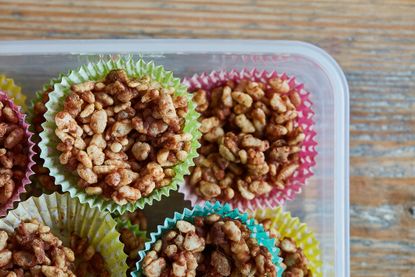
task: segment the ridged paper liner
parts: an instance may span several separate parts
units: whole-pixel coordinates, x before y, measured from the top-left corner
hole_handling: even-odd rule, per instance
[[[117,230],[123,229],[124,228],[129,230],[137,237],[144,238],[144,240],[147,236],[147,232],[139,229],[141,228],[138,226],[140,225],[132,224],[130,220],[119,217],[114,218],[114,219],[117,223]]]
[[[27,150],[28,163],[26,169],[24,178],[22,179],[20,183],[15,182],[15,188],[13,194],[6,204],[0,206],[0,217],[4,217],[7,213],[7,211],[13,208],[15,203],[20,201],[22,196],[26,191],[26,186],[31,183],[30,177],[33,173],[32,168],[34,164],[33,157],[35,153],[33,148],[34,144],[32,141],[32,132],[29,131],[29,125],[25,122],[26,114],[22,113],[20,106],[15,105],[13,101],[9,98],[5,92],[0,91],[0,101],[8,103],[10,108],[15,112],[19,119],[18,125],[24,129],[25,133],[25,137],[24,139],[27,144]]]
[[[129,219],[122,218],[121,216],[116,217],[112,216],[117,223],[117,230],[121,233],[121,229],[126,229],[133,233],[135,237],[144,239],[144,241],[147,241],[147,232],[142,230],[140,230],[140,226],[132,223]],[[133,264],[133,259],[128,258],[127,261],[128,261],[127,265],[129,266],[129,271],[131,271],[135,269],[134,262]],[[129,256],[130,252],[123,252],[128,256]],[[129,276],[128,272],[126,276]]]
[[[189,167],[194,165],[193,159],[197,156],[197,149],[200,145],[198,141],[201,134],[198,130],[200,124],[197,121],[199,115],[195,110],[195,105],[191,100],[191,95],[187,93],[186,86],[182,85],[179,78],[173,78],[173,72],[165,71],[162,66],[157,66],[152,62],[147,63],[142,60],[135,62],[130,59],[117,59],[116,61],[112,60],[105,61],[101,60],[96,63],[90,63],[63,77],[60,83],[54,85],[54,89],[49,95],[49,100],[46,105],[47,111],[45,114],[46,122],[42,124],[44,131],[40,134],[41,140],[39,146],[41,149],[41,158],[45,160],[45,165],[50,171],[50,175],[54,177],[56,184],[59,184],[64,192],[69,192],[72,197],[76,197],[83,203],[87,203],[92,207],[97,207],[101,210],[116,211],[122,214],[126,211],[132,211],[138,208],[142,209],[146,204],[151,205],[154,200],[158,201],[164,196],[168,196],[171,190],[177,190],[178,184],[183,183],[183,176],[189,174]],[[112,69],[125,69],[129,77],[140,77],[144,75],[149,75],[153,79],[161,83],[163,87],[175,87],[175,95],[182,95],[188,97],[188,112],[185,118],[185,122],[184,132],[192,134],[192,147],[185,161],[177,165],[173,168],[176,174],[171,183],[167,186],[155,190],[148,196],[142,198],[135,202],[121,206],[110,200],[105,199],[101,196],[93,196],[87,195],[83,189],[78,188],[77,184],[78,176],[68,171],[59,162],[59,157],[60,153],[55,149],[59,141],[54,132],[56,125],[54,121],[55,114],[63,109],[64,98],[69,94],[71,85],[84,82],[90,80],[102,80]]]
[[[318,277],[322,276],[322,269],[321,252],[319,246],[319,242],[316,238],[314,233],[309,229],[305,223],[300,222],[299,218],[295,217],[293,218],[289,212],[283,212],[281,207],[274,209],[259,209],[253,212],[250,211],[251,216],[260,221],[266,219],[271,219],[271,228],[275,229],[280,233],[282,238],[285,237],[292,238],[296,242],[297,246],[302,248],[306,257],[309,261],[309,269],[312,271],[313,275]]]
[[[39,197],[32,197],[25,201],[20,203],[17,208],[9,212],[6,218],[0,220],[0,229],[12,232],[19,224],[22,220],[35,219],[51,228],[52,233],[57,236],[63,241],[64,245],[69,246],[70,236],[72,232],[83,238],[88,238],[89,242],[102,256],[106,262],[107,268],[113,277],[125,276],[128,268],[126,261],[127,256],[123,251],[124,246],[119,240],[120,235],[116,229],[116,223],[108,213],[103,213],[96,209],[91,208],[70,197],[69,193],[63,194],[54,193],[50,195],[43,195]]]
[[[50,88],[53,88],[54,84],[61,82],[63,74],[59,78],[50,80],[49,82],[42,87],[42,90],[36,92],[29,104],[28,113],[28,121],[30,125],[29,130],[33,132],[33,140],[36,144],[35,147],[39,148],[39,143],[41,139],[40,134],[35,130],[34,125],[35,112],[34,111],[36,103],[42,101],[43,94]],[[28,193],[35,196],[38,196],[43,193],[49,194],[53,192],[44,188],[38,179],[36,172],[31,178],[32,182],[31,186]],[[44,160],[40,158],[40,149],[37,149],[34,158],[36,162],[40,161],[39,167],[44,164]],[[56,183],[55,184],[57,187]]]
[[[26,97],[21,91],[21,87],[20,87],[15,84],[13,79],[8,78],[4,75],[0,75],[0,90],[1,90],[7,93],[7,94],[18,106],[22,107],[23,111],[27,111],[26,98]]]
[[[269,194],[256,197],[252,200],[239,199],[234,199],[227,201],[232,207],[237,208],[243,211],[269,207],[271,208],[282,204],[287,200],[293,200],[296,194],[300,193],[308,178],[313,175],[312,168],[315,164],[315,160],[317,153],[315,147],[317,143],[315,140],[316,133],[313,128],[314,123],[313,119],[314,113],[312,109],[312,101],[309,99],[310,93],[303,89],[304,84],[298,84],[294,77],[289,77],[285,74],[279,74],[275,72],[260,71],[256,69],[250,70],[245,69],[241,71],[232,70],[230,71],[213,71],[208,74],[194,75],[193,77],[184,79],[183,83],[189,87],[188,91],[193,92],[196,88],[201,88],[208,91],[217,86],[225,84],[227,80],[232,80],[236,82],[246,79],[253,81],[267,83],[270,79],[278,77],[284,80],[288,80],[289,85],[291,89],[296,88],[301,98],[302,102],[300,106],[296,109],[298,113],[297,123],[303,127],[305,137],[300,154],[300,166],[287,182],[285,188],[281,190],[275,187]],[[191,186],[183,184],[178,191],[184,194],[184,199],[190,201],[193,206],[197,204],[202,205],[205,201],[193,192]]]
[[[254,219],[248,217],[248,214],[244,213],[240,213],[237,209],[234,209],[228,204],[223,205],[218,202],[214,203],[207,202],[202,206],[196,205],[192,210],[184,209],[182,213],[175,212],[174,217],[165,219],[163,225],[159,225],[156,232],[150,233],[150,241],[145,244],[145,249],[139,252],[139,260],[136,264],[136,271],[132,272],[131,276],[135,277],[138,276],[142,276],[140,265],[146,254],[157,240],[161,237],[163,233],[171,229],[175,228],[176,222],[180,220],[185,220],[191,222],[193,222],[194,217],[201,216],[206,216],[215,213],[221,216],[239,220],[249,228],[251,232],[251,237],[256,238],[259,244],[266,247],[273,256],[272,260],[276,267],[278,275],[280,277],[283,271],[280,265],[282,260],[279,256],[280,249],[275,244],[275,240],[269,237],[268,231],[267,233],[261,224],[256,224]]]

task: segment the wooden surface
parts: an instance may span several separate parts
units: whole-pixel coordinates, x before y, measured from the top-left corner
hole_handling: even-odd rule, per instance
[[[341,64],[348,78],[351,94],[351,265],[352,276],[415,276],[415,70],[415,0],[394,0],[388,1],[366,0],[334,1],[288,1],[222,0],[201,1],[191,0],[169,1],[77,1],[59,0],[49,1],[27,0],[0,1],[0,40],[13,39],[90,38],[141,38],[145,37],[286,39],[309,41],[325,49]]]

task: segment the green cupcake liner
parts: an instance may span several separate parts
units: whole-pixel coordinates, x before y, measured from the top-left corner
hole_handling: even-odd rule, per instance
[[[196,205],[192,210],[185,208],[182,213],[175,212],[174,217],[165,219],[163,225],[159,225],[156,232],[150,233],[150,240],[146,242],[144,250],[139,252],[139,260],[136,264],[136,270],[131,273],[131,277],[143,276],[140,268],[140,264],[151,247],[161,236],[166,231],[175,228],[176,222],[182,220],[193,222],[194,217],[201,216],[206,216],[215,213],[223,217],[227,217],[239,220],[249,228],[251,232],[251,237],[256,238],[259,244],[266,247],[272,255],[272,259],[277,271],[277,276],[281,277],[283,270],[281,266],[282,258],[279,257],[280,249],[275,246],[275,239],[271,238],[270,237],[261,224],[256,224],[254,219],[249,217],[247,213],[240,213],[238,209],[234,209],[228,204],[223,205],[219,202],[213,203],[209,202],[205,202],[203,206]]]
[[[117,230],[120,230],[124,228],[129,230],[137,237],[147,239],[147,232],[139,229],[141,228],[138,226],[140,225],[132,224],[130,220],[119,217],[114,218],[114,219],[117,223]]]
[[[114,217],[114,213],[112,216],[117,223],[117,230],[122,234],[122,229],[126,229],[132,232],[135,237],[139,239],[143,239],[144,242],[148,241],[147,234],[147,232],[140,229],[140,226],[136,224],[132,224],[132,222],[128,219],[122,218],[122,216]],[[134,263],[136,259],[132,257],[128,256],[135,252],[130,251],[132,252],[126,251],[128,250],[124,248],[125,252],[124,252],[128,257],[127,260],[127,264],[129,267],[127,274],[128,277],[130,272],[135,269],[135,265]],[[122,239],[121,235],[121,243],[122,241],[125,245],[125,243]]]
[[[186,86],[182,85],[179,78],[174,78],[172,72],[167,71],[161,66],[157,66],[152,62],[147,63],[142,60],[135,62],[131,59],[127,59],[122,58],[116,60],[100,61],[96,63],[90,63],[81,67],[76,71],[72,71],[67,75],[62,77],[61,83],[54,84],[54,91],[49,94],[49,100],[46,105],[47,111],[45,114],[46,122],[42,124],[44,131],[40,133],[41,141],[39,144],[41,151],[40,157],[45,160],[45,166],[49,169],[57,184],[59,184],[64,192],[69,192],[72,197],[78,198],[81,203],[87,203],[92,207],[97,207],[101,210],[106,210],[112,212],[116,211],[121,214],[127,211],[133,211],[138,208],[142,209],[146,204],[152,205],[153,201],[158,201],[164,196],[169,196],[171,190],[177,190],[179,184],[184,183],[184,176],[189,174],[189,168],[194,165],[193,159],[197,157],[197,149],[200,145],[198,141],[201,135],[198,129],[200,124],[197,121],[199,115],[195,110],[196,105],[192,102],[190,93],[188,95]],[[54,132],[56,125],[54,121],[55,114],[63,109],[63,103],[62,99],[68,95],[72,84],[81,83],[90,80],[99,80],[104,78],[112,69],[124,69],[129,77],[137,78],[146,75],[159,82],[165,87],[174,87],[177,95],[185,96],[188,100],[188,112],[185,118],[185,122],[184,132],[192,134],[192,147],[185,161],[173,167],[176,174],[169,185],[155,190],[148,196],[140,199],[134,203],[129,203],[122,206],[118,205],[111,200],[105,199],[100,196],[89,196],[81,189],[77,187],[78,176],[67,170],[59,163],[59,152],[55,149],[59,141]]]
[[[10,211],[6,217],[0,220],[0,229],[12,232],[18,226],[21,221],[31,219],[36,219],[40,222],[50,227],[52,232],[62,240],[67,247],[69,244],[71,233],[75,233],[81,237],[89,239],[89,243],[94,246],[96,250],[100,252],[103,257],[112,276],[125,276],[128,268],[126,261],[127,256],[123,251],[124,246],[119,239],[120,235],[116,229],[116,223],[108,213],[102,213],[97,209],[92,209],[86,205],[81,204],[75,199],[71,198],[69,194],[61,194],[56,193],[49,195],[43,195],[39,197],[32,197],[18,205],[16,209]]]
[[[44,84],[41,90],[35,92],[34,96],[31,100],[29,104],[28,113],[28,119],[29,123],[31,123],[30,129],[33,133],[34,131],[33,120],[35,115],[34,112],[34,107],[36,103],[37,102],[41,101],[43,96],[43,93],[50,88],[53,88],[55,84],[56,84],[60,83],[64,75],[61,74],[58,78],[54,79],[51,79],[48,83]],[[40,141],[39,135],[38,133],[37,137]]]
[[[40,134],[35,130],[33,121],[35,116],[34,109],[36,103],[42,100],[43,93],[50,88],[54,88],[54,84],[60,83],[62,79],[63,75],[60,75],[58,78],[50,80],[48,83],[44,84],[41,90],[36,92],[35,93],[29,104],[27,121],[28,119],[29,125],[30,123],[29,130],[34,134],[32,138],[36,145],[38,146],[40,141],[41,141]],[[28,190],[26,194],[26,199],[32,196],[39,196],[44,193],[45,194],[50,194],[55,191],[46,190],[38,180],[38,175],[36,171],[35,173],[31,178],[32,183]],[[43,159],[40,158],[40,153],[36,153],[35,159],[41,159],[41,165],[45,164],[44,163]],[[39,152],[41,151],[36,151]]]

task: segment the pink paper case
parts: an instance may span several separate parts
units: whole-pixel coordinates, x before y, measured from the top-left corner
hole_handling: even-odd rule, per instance
[[[300,193],[308,178],[313,175],[312,168],[315,164],[315,160],[317,153],[315,148],[317,144],[315,140],[316,133],[313,128],[314,123],[313,119],[314,113],[312,109],[313,104],[309,98],[311,94],[304,89],[304,85],[296,82],[295,77],[290,77],[285,74],[279,74],[275,71],[269,72],[255,69],[251,70],[245,69],[241,71],[232,70],[230,71],[213,71],[210,73],[197,74],[189,78],[184,78],[183,83],[189,87],[189,92],[192,92],[200,88],[209,91],[213,88],[222,85],[227,81],[232,80],[236,82],[246,79],[257,82],[262,82],[266,83],[271,79],[278,77],[284,80],[288,80],[290,88],[298,91],[302,101],[301,105],[297,109],[298,115],[297,122],[303,129],[305,137],[300,154],[300,166],[290,179],[286,183],[286,187],[282,190],[275,188],[268,194],[257,197],[252,200],[232,200],[228,202],[233,208],[237,208],[242,211],[250,210],[254,210],[258,208],[272,208],[281,205],[287,200],[293,200],[296,195]],[[193,206],[202,204],[205,200],[196,195],[186,183],[180,186],[179,191],[184,195],[184,199],[190,201]]]
[[[13,209],[15,203],[20,201],[22,194],[26,192],[26,185],[31,184],[30,176],[34,174],[32,168],[34,164],[33,157],[35,153],[33,149],[34,145],[32,141],[32,137],[33,133],[29,131],[29,124],[25,121],[26,114],[22,113],[21,108],[14,103],[7,95],[4,91],[0,91],[0,102],[7,102],[13,111],[15,112],[19,119],[19,124],[25,131],[25,136],[27,147],[28,162],[24,178],[22,179],[20,183],[16,183],[13,195],[8,202],[0,207],[0,217],[3,217],[7,215],[8,210]]]

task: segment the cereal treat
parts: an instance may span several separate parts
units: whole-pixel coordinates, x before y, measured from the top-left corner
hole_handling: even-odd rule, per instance
[[[141,236],[137,236],[133,231],[127,228],[121,228],[119,229],[120,235],[120,240],[124,245],[124,252],[128,255],[127,262],[130,271],[135,269],[135,264],[137,260],[138,256],[138,252],[144,248],[145,239],[146,238]]]
[[[270,232],[270,236],[275,238],[277,245],[281,251],[280,255],[283,259],[281,266],[284,268],[283,277],[311,277],[313,276],[312,272],[309,267],[309,262],[301,248],[297,246],[295,241],[291,238],[286,237],[282,237],[279,233],[276,228],[271,228],[272,223],[270,219],[265,219],[261,221],[261,222],[266,230]]]
[[[42,160],[38,154],[35,157],[36,164],[34,167],[35,177],[37,182],[36,184],[40,185],[39,191],[34,191],[34,188],[32,188],[31,194],[40,195],[42,191],[51,192],[60,191],[59,186],[56,185],[54,178],[50,174],[49,170],[43,166],[43,158]],[[49,85],[43,92],[39,93],[33,103],[32,112],[32,116],[31,120],[33,131],[37,134],[43,131],[41,124],[45,122],[44,116],[46,109],[45,105],[49,99],[49,94],[53,89]],[[36,143],[40,141],[40,137],[38,135],[34,135],[34,139]],[[39,145],[35,145],[36,153],[40,153]]]
[[[141,266],[144,276],[152,277],[165,276],[255,276],[262,277],[277,276],[276,268],[272,261],[272,255],[266,247],[259,245],[256,239],[250,237],[251,231],[241,221],[232,219],[227,217],[223,218],[217,214],[212,214],[205,217],[194,217],[194,223],[181,220],[177,221],[175,228],[165,232],[159,240],[155,242],[151,250],[147,253],[142,262]]]
[[[7,101],[0,101],[0,206],[3,206],[10,201],[15,191],[16,187],[21,185],[24,178],[26,178],[26,173],[29,169],[29,151],[30,146],[26,131],[23,126],[19,123],[19,117]]]
[[[144,249],[145,237],[145,232],[147,229],[147,219],[144,214],[141,210],[137,210],[133,212],[127,212],[122,215],[116,219],[118,222],[118,226],[117,228],[120,233],[120,240],[124,245],[124,251],[128,256],[127,261],[130,271],[134,270],[136,262],[138,258],[138,251]]]
[[[107,199],[111,199],[119,205],[135,202],[141,198],[149,195],[156,189],[169,185],[175,173],[173,167],[185,160],[190,150],[192,135],[183,132],[188,105],[187,97],[175,95],[174,87],[163,87],[157,81],[151,80],[149,76],[144,76],[138,79],[130,79],[123,69],[111,70],[104,79],[99,81],[90,81],[72,85],[70,93],[64,101],[63,110],[57,113],[55,117],[56,127],[55,134],[61,141],[57,146],[57,150],[61,152],[59,159],[61,164],[69,170],[76,172],[79,177],[78,186],[89,195],[101,195]]]
[[[301,103],[301,98],[295,88],[291,89],[287,81],[275,77],[266,83],[243,80],[237,83],[230,81],[209,91],[200,89],[194,92],[193,100],[197,103],[197,110],[202,114],[200,131],[203,135],[200,141],[199,155],[188,182],[198,196],[206,200],[213,200],[228,201],[233,199],[238,200],[251,200],[259,196],[268,194],[272,189],[283,190],[287,182],[300,165],[299,153],[306,135],[296,121],[298,114],[296,109]]]
[[[75,264],[75,254],[70,248],[63,246],[62,241],[51,232],[49,227],[42,224],[35,220],[31,220],[23,222],[16,228],[14,233],[8,234],[6,231],[0,230],[0,276],[5,276],[9,277],[16,276],[37,276],[56,277],[75,276],[74,272]]]
[[[21,222],[13,234],[8,234],[6,231],[0,230],[0,276],[38,276],[55,277],[76,276],[80,277],[85,276],[111,276],[106,269],[105,261],[102,256],[89,244],[87,239],[83,239],[75,235],[71,235],[71,248],[63,246],[62,241],[51,232],[49,227],[42,224],[35,220]]]
[[[136,225],[138,226],[141,231],[146,231],[147,229],[147,219],[144,213],[140,210],[137,210],[133,212],[127,212],[120,216],[118,217],[122,220],[125,221],[129,221],[131,224]]]
[[[104,259],[100,253],[96,251],[94,247],[88,243],[88,239],[82,238],[75,234],[71,234],[70,245],[75,254],[77,263],[76,270],[76,276],[79,277],[93,276],[100,277],[109,277],[110,275],[108,270]]]

